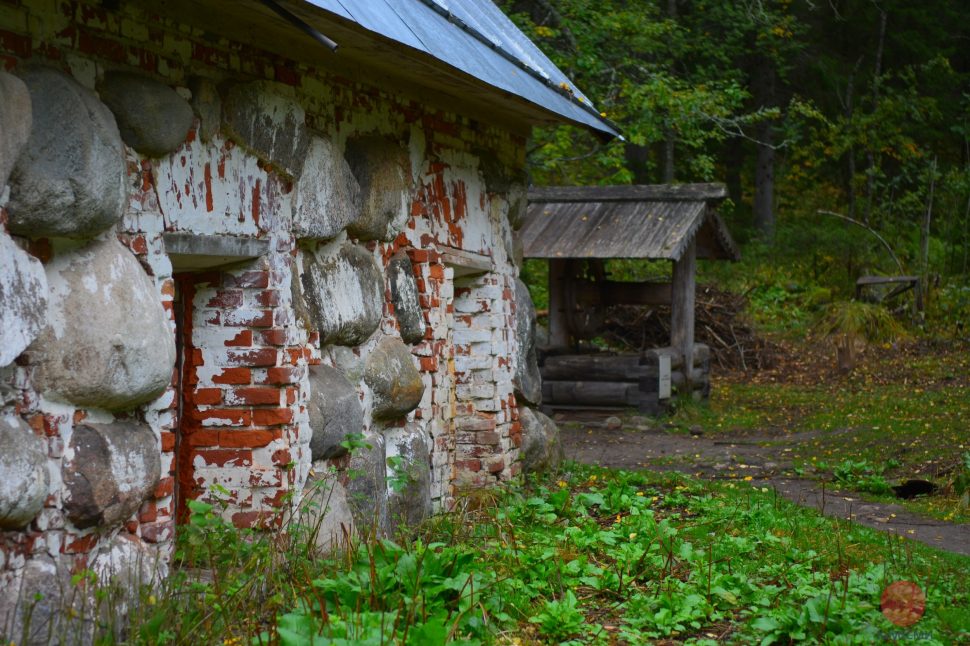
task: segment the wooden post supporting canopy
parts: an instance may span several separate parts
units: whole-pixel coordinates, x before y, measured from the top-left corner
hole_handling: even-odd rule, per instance
[[[549,259],[549,288],[548,292],[549,302],[549,342],[551,347],[567,347],[571,343],[567,325],[565,294],[565,282],[567,278],[567,259]]]
[[[673,262],[671,305],[671,345],[683,358],[686,377],[689,381],[693,365],[695,285],[696,281],[696,243],[692,238],[679,260]],[[686,391],[690,393],[690,383]]]

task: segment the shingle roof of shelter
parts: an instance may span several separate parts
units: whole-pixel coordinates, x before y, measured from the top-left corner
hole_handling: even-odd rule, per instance
[[[169,0],[162,4],[141,0],[158,11],[169,12],[184,20],[188,15],[216,33],[245,31],[258,46],[306,60],[352,77],[361,75],[366,80],[396,81],[406,89],[421,89],[421,96],[444,96],[449,104],[478,107],[484,114],[536,124],[574,123],[607,137],[619,136],[619,131],[491,0]],[[339,48],[332,54],[306,35],[315,31],[336,42]]]
[[[726,196],[724,186],[717,184],[688,184],[593,187],[551,187],[530,189],[527,219],[519,233],[526,258],[627,258],[679,260],[691,239],[696,239],[698,258],[738,260],[738,249],[714,206]]]

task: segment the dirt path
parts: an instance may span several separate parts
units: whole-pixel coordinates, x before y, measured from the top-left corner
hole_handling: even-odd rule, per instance
[[[773,487],[780,495],[802,506],[814,508],[829,516],[848,519],[878,530],[898,534],[940,549],[970,556],[970,525],[948,523],[919,516],[896,504],[864,501],[856,493],[839,491],[813,480],[788,477],[792,464],[789,456],[799,443],[818,438],[816,433],[735,436],[675,433],[633,425],[613,429],[607,428],[602,414],[571,413],[557,415],[566,457],[581,462],[609,467],[682,472],[709,479],[744,479],[750,476],[752,484]]]

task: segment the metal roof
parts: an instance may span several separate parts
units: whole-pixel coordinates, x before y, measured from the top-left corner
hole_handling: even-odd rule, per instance
[[[684,185],[680,186],[554,187],[530,190],[526,221],[519,233],[526,258],[629,258],[679,260],[691,239],[696,239],[698,258],[738,260],[739,252],[723,221],[711,205],[723,198],[723,188],[718,185]]]
[[[567,121],[588,127],[604,135],[619,136],[617,127],[601,115],[593,105],[531,40],[529,40],[491,0],[303,0],[304,4],[312,5],[388,39],[429,56],[498,89],[515,95]]]

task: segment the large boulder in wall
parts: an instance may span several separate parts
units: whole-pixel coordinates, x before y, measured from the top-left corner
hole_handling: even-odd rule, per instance
[[[194,113],[199,118],[198,135],[202,141],[207,143],[220,131],[222,123],[222,101],[216,84],[213,80],[202,77],[194,77],[189,80],[189,89],[191,93],[191,99],[190,104]]]
[[[412,193],[412,183],[409,151],[397,142],[383,137],[365,137],[347,142],[346,158],[359,184],[362,198],[362,210],[359,218],[349,225],[348,231],[351,235],[363,240],[393,241],[404,228],[410,216]]]
[[[361,198],[359,185],[343,155],[328,139],[312,137],[301,177],[295,189],[293,203],[292,232],[297,239],[310,239],[323,240],[333,238],[359,216],[361,208]]]
[[[536,312],[527,285],[516,277],[514,294],[515,300],[515,336],[519,350],[516,356],[515,372],[513,376],[513,387],[517,399],[537,406],[541,401],[541,377],[538,366],[536,347]]]
[[[386,536],[388,529],[385,440],[381,433],[369,431],[364,434],[362,441],[366,446],[353,450],[348,467],[351,476],[346,488],[347,498],[356,528],[363,532],[375,531],[379,536]]]
[[[89,238],[107,229],[120,220],[126,205],[126,170],[121,139],[113,116],[94,94],[60,71],[44,67],[30,67],[19,73],[30,92],[33,122],[29,139],[10,175],[9,228],[15,234],[33,237]]]
[[[10,74],[0,70],[0,127],[0,192],[6,183],[13,166],[30,135],[32,119],[31,101],[28,89],[22,80]]]
[[[563,459],[563,449],[558,428],[550,418],[542,413],[525,407],[519,407],[520,422],[522,427],[522,443],[520,447],[520,456],[524,473],[543,473],[557,470]]]
[[[319,259],[307,257],[302,278],[304,297],[311,314],[311,319],[319,331],[322,344],[356,346],[367,340],[378,328],[382,314],[384,298],[384,283],[383,274],[372,254],[363,248],[348,243],[341,246],[336,253]]]
[[[431,516],[432,507],[431,492],[431,468],[429,438],[419,424],[410,423],[401,428],[388,429],[385,433],[386,452],[389,469],[388,517],[392,529],[402,524],[412,528]]]
[[[400,418],[416,408],[420,404],[424,391],[424,386],[420,373],[414,365],[414,359],[408,347],[399,338],[387,336],[381,339],[367,358],[364,375],[364,381],[373,393],[372,417],[385,420]]]
[[[160,453],[159,442],[149,426],[143,422],[127,421],[107,424],[84,423],[75,425],[68,447],[67,458],[62,469],[62,477],[67,493],[64,506],[68,518],[79,528],[99,526],[108,527],[125,522],[155,490],[160,477]]]
[[[426,328],[424,317],[420,304],[417,283],[415,278],[411,260],[406,253],[401,252],[395,255],[390,262],[387,269],[389,283],[395,316],[398,321],[402,338],[406,343],[413,344],[420,342],[424,339]]]
[[[156,288],[134,256],[114,236],[56,256],[45,268],[51,293],[48,325],[28,349],[30,363],[34,366],[33,383],[37,390],[52,398],[65,400],[76,405],[116,410],[129,409],[158,397],[170,383],[176,356],[174,336]]]
[[[527,195],[527,189],[525,184],[514,184],[509,189],[506,195],[508,206],[507,218],[513,230],[518,231],[524,225],[527,215],[528,200]]]
[[[307,409],[312,434],[310,445],[313,461],[342,457],[348,450],[340,444],[350,435],[362,433],[364,426],[363,410],[356,389],[338,369],[324,365],[309,367],[309,398]]]
[[[233,86],[226,92],[223,103],[223,124],[230,137],[250,150],[258,157],[272,163],[282,174],[295,178],[300,178],[310,141],[305,122],[305,112],[296,100],[293,88],[282,84],[268,81],[253,81]]]
[[[190,104],[174,90],[163,83],[142,75],[128,72],[107,72],[99,91],[102,100],[114,114],[123,141],[140,153],[150,157],[160,157],[174,151],[184,142],[193,123],[193,112]]]
[[[168,559],[153,545],[147,544],[131,534],[122,532],[117,534],[109,541],[102,541],[96,553],[89,555],[88,567],[96,574],[101,585],[110,586],[120,594],[111,601],[123,611],[135,609],[132,605],[138,603],[146,587],[155,588],[168,576]]]
[[[356,536],[356,527],[346,488],[330,469],[326,462],[315,463],[313,471],[305,485],[300,517],[300,523],[309,531],[315,545],[320,551],[326,553],[348,545],[348,541]]]
[[[45,442],[34,434],[19,418],[12,416],[0,416],[0,529],[17,529],[25,526],[37,516],[42,509],[48,494],[49,476],[47,465],[47,451]]]
[[[48,301],[48,285],[43,266],[39,261],[18,247],[6,233],[0,230],[0,368],[8,365],[34,340],[46,324]]]
[[[0,625],[6,636],[16,636],[18,646],[47,646],[69,635],[75,644],[93,643],[94,637],[93,632],[94,622],[90,621],[93,603],[88,595],[78,594],[76,586],[72,585],[70,568],[57,563],[48,554],[34,554],[21,569],[0,571]]]

